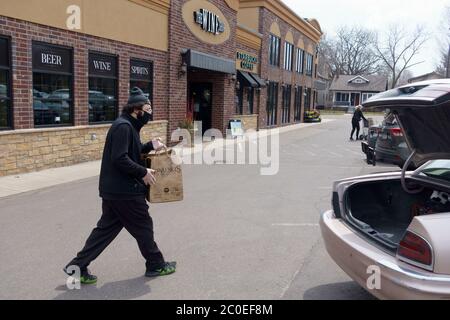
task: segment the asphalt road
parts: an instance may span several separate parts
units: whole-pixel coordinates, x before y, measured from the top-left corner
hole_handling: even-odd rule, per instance
[[[0,199],[0,273],[2,277],[0,288],[0,299],[373,299],[338,268],[325,251],[318,224],[320,214],[330,208],[332,182],[339,178],[396,169],[390,166],[372,167],[364,163],[359,142],[349,142],[350,117],[341,115],[331,122],[282,134],[280,138],[280,172],[274,176],[261,176],[258,166],[242,165],[184,166],[185,202],[151,206],[150,210],[154,221],[156,239],[166,258],[178,262],[177,273],[168,277],[149,279],[143,277],[145,266],[134,239],[124,230],[110,247],[89,267],[100,279],[96,286],[83,286],[82,290],[67,291],[65,284],[66,278],[61,269],[81,247],[100,216],[101,203],[97,191],[98,177],[6,198]]]

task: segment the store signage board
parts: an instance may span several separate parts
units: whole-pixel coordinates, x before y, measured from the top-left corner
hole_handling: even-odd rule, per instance
[[[8,67],[9,65],[9,49],[8,40],[4,38],[0,38],[0,66],[4,66]]]
[[[130,79],[133,80],[137,80],[150,81],[152,80],[153,68],[152,63],[150,62],[138,60],[131,60],[130,63]]]
[[[253,73],[258,73],[259,71],[259,58],[254,55],[246,53],[241,51],[237,51],[236,58],[236,67],[238,70],[245,71]]]
[[[231,136],[234,138],[239,137],[243,137],[244,135],[244,131],[243,127],[242,122],[241,120],[231,120],[230,123]]]
[[[114,56],[107,55],[95,53],[89,53],[89,73],[90,75],[110,77],[116,77],[117,73],[117,58]]]
[[[52,72],[68,73],[72,73],[72,50],[59,47],[41,44],[33,44],[32,54],[33,56],[33,68],[35,71]]]
[[[218,15],[206,9],[201,9],[195,12],[194,11],[194,15],[195,23],[199,24],[204,31],[211,33],[215,35],[219,35],[225,31],[225,26]]]
[[[200,0],[187,0],[182,7],[182,18],[188,30],[199,40],[204,43],[215,45],[219,45],[224,43],[231,38],[231,28],[226,16],[224,14],[219,8],[210,1]]]

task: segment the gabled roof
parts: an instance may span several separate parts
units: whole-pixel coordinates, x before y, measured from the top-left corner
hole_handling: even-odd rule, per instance
[[[375,75],[359,76],[361,75],[339,75],[333,79],[330,90],[335,91],[354,91],[377,92],[384,92],[387,88],[387,78],[383,76]],[[361,83],[357,83],[359,79]]]
[[[418,81],[428,80],[446,78],[436,72],[431,72],[426,74],[425,74],[410,78],[409,80],[408,78],[408,83],[412,83]]]

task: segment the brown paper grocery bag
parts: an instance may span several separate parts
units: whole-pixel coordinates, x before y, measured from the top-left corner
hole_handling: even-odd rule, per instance
[[[155,176],[156,180],[156,184],[150,187],[149,197],[148,199],[150,203],[163,203],[179,201],[183,201],[183,178],[181,165],[174,164],[171,158],[172,150],[163,150],[165,151],[150,153],[146,158],[147,167],[156,171]]]

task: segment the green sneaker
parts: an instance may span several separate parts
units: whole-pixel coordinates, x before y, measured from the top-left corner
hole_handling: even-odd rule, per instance
[[[90,274],[88,270],[84,271],[86,272],[82,272],[82,274],[80,277],[80,283],[82,284],[89,285],[96,284],[97,282],[97,277],[94,275]]]
[[[80,279],[80,283],[82,284],[89,285],[96,284],[97,282],[97,277],[94,275],[90,274],[89,270],[86,269],[81,272]],[[63,270],[67,275],[71,276],[74,274],[69,272],[68,271],[66,266]]]
[[[172,274],[176,272],[176,262],[165,262],[163,266],[156,269],[150,269],[146,271],[145,276],[148,277],[153,277],[164,276]]]

